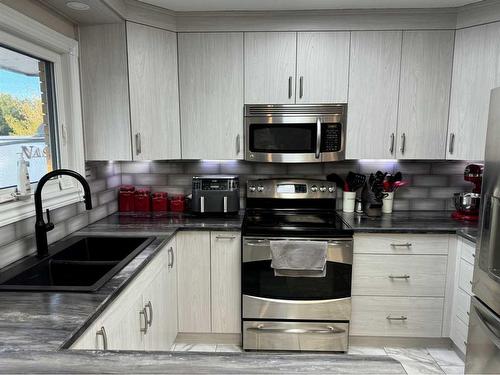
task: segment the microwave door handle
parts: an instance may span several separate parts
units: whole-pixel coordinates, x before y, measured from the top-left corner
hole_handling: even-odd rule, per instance
[[[316,142],[317,140],[316,147],[315,158],[318,159],[320,158],[320,154],[321,136],[321,123],[320,118],[317,118],[317,124],[316,122],[317,130],[317,137]]]

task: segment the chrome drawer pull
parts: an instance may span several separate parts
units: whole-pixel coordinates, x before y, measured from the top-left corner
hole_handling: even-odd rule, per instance
[[[280,333],[303,334],[307,333],[318,334],[340,334],[345,333],[345,330],[332,327],[333,326],[326,326],[326,329],[320,329],[314,330],[316,329],[308,330],[310,329],[292,328],[287,329],[271,328],[266,328],[262,325],[258,325],[257,327],[253,327],[247,328],[247,331],[259,332],[274,333]]]
[[[216,236],[216,239],[219,240],[233,240],[237,237],[235,236]]]
[[[388,278],[391,279],[403,279],[408,280],[410,277],[410,275],[406,275],[407,274],[403,275],[399,275],[393,276],[395,275],[389,275]]]
[[[174,264],[175,257],[174,256],[174,252],[172,247],[171,246],[168,250],[168,268],[173,268]]]
[[[96,332],[96,336],[102,336],[103,342],[103,350],[108,350],[108,344],[107,335],[104,327],[102,327]]]
[[[140,330],[142,333],[147,334],[148,330],[148,320],[146,308],[143,308],[139,313],[140,315],[143,319],[144,324],[144,328],[141,327]]]
[[[390,246],[393,247],[405,247],[409,248],[413,245],[410,243],[399,244],[391,243]]]
[[[148,320],[147,323],[149,327],[151,327],[153,320],[153,307],[151,301],[148,301],[148,302],[145,307],[147,307],[149,310],[149,316],[147,316]]]
[[[386,318],[387,320],[392,321],[404,321],[408,319],[407,316],[402,315],[398,317],[393,317],[390,315],[389,314]]]

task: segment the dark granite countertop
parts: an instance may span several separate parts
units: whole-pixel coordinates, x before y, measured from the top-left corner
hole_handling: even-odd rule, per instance
[[[477,223],[465,222],[457,221],[451,218],[451,213],[447,211],[397,211],[390,214],[384,214],[380,217],[370,217],[364,214],[338,212],[347,225],[356,232],[381,233],[399,232],[412,233],[455,233],[465,237],[474,242],[477,235]]]

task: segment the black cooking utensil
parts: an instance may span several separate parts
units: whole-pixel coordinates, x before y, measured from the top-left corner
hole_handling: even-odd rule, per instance
[[[366,180],[366,176],[362,174],[355,173],[350,171],[347,176],[346,179],[346,183],[348,184],[350,191],[355,191],[361,188],[365,185]]]
[[[334,173],[327,175],[326,179],[328,180],[326,181],[334,182],[337,186],[338,189],[343,189],[344,187],[344,180],[338,175]]]

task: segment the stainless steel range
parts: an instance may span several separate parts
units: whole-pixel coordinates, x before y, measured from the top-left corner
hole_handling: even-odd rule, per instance
[[[242,276],[242,293],[243,349],[251,350],[347,351],[349,326],[351,310],[352,232],[335,212],[336,186],[332,183],[320,180],[288,179],[248,181],[245,219],[243,225]],[[278,264],[282,264],[285,259],[285,268],[288,261],[291,269],[279,269]],[[320,264],[320,269],[312,268]]]

